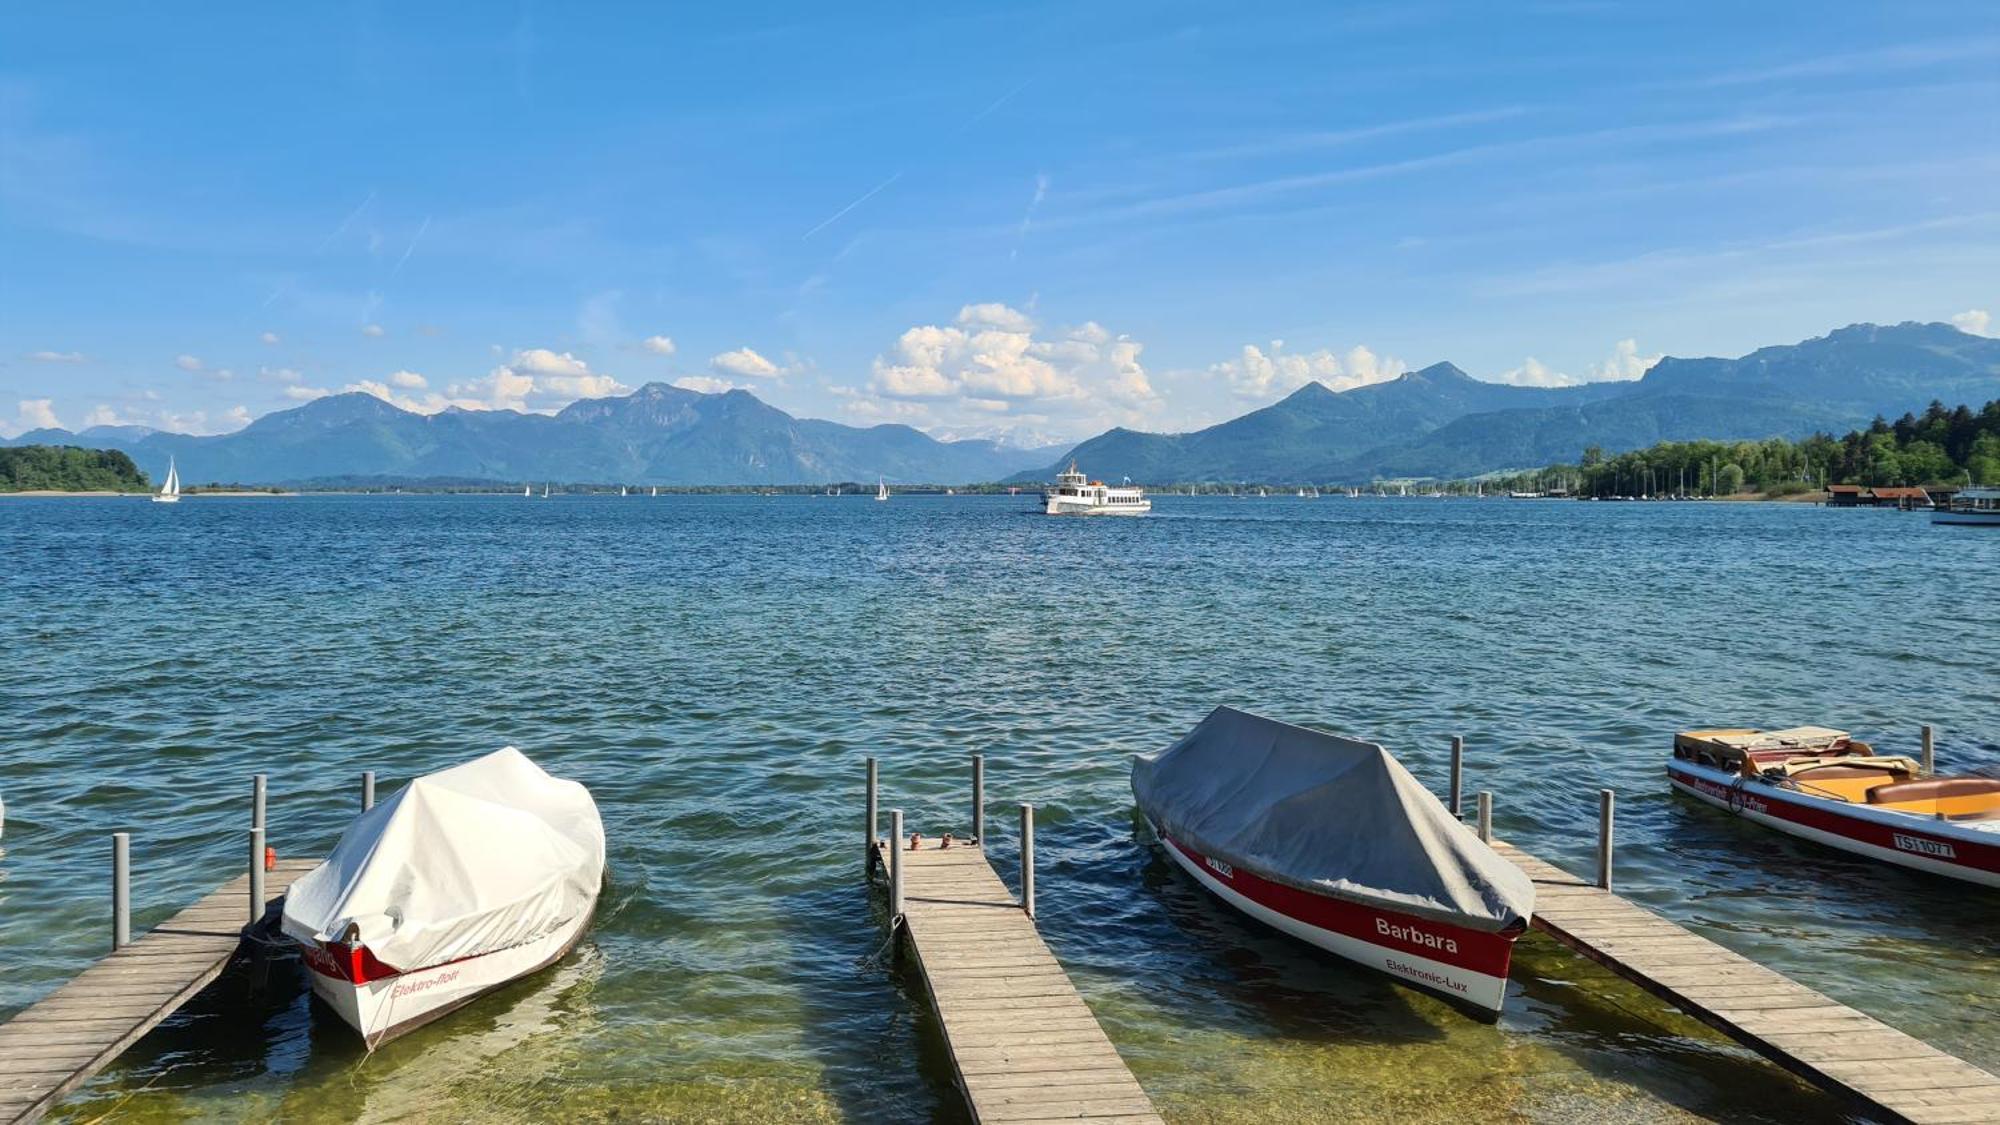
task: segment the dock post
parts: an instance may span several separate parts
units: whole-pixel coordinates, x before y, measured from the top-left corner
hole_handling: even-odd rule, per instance
[[[249,922],[253,925],[262,919],[265,909],[265,871],[264,867],[265,829],[260,825],[250,830],[249,883]]]
[[[1020,806],[1021,832],[1021,871],[1020,875],[1022,906],[1029,919],[1035,918],[1034,810],[1033,804],[1024,803]]]
[[[266,824],[267,789],[267,775],[262,773],[253,775],[253,795],[252,828],[263,828]]]
[[[1492,838],[1491,824],[1492,808],[1492,793],[1488,791],[1479,791],[1476,796],[1477,808],[1477,837],[1483,842],[1491,843]]]
[[[1598,859],[1598,869],[1597,886],[1607,890],[1611,889],[1613,881],[1613,842],[1615,795],[1612,789],[1601,789],[1600,793]]]
[[[1934,759],[1934,733],[1932,725],[1926,724],[1921,727],[1921,753],[1922,773],[1927,776],[1934,774],[1935,770]]]
[[[363,771],[362,780],[362,811],[371,810],[375,803],[376,777],[374,770]]]
[[[130,833],[116,831],[113,835],[113,912],[112,949],[115,951],[130,943],[130,876],[129,847]]]
[[[864,874],[872,874],[875,849],[878,843],[877,832],[879,823],[878,804],[878,784],[879,776],[877,759],[871,756],[866,759],[866,817]]]
[[[1462,801],[1463,755],[1464,741],[1462,736],[1454,735],[1451,739],[1450,775],[1449,791],[1450,797],[1449,808],[1452,815],[1462,821]]]
[[[973,754],[972,759],[972,793],[973,805],[972,832],[973,840],[983,846],[984,838],[984,759],[982,754]]]
[[[904,890],[902,853],[904,846],[902,834],[903,830],[903,813],[901,809],[890,810],[891,832],[889,847],[889,876],[890,882],[889,905],[889,923],[892,934],[904,912]]]

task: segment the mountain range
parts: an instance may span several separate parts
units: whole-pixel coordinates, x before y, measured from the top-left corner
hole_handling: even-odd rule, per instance
[[[1575,460],[1587,445],[1615,452],[1667,440],[1738,440],[1844,430],[1940,401],[1952,405],[2000,398],[2000,342],[1940,324],[1854,325],[1801,343],[1763,348],[1740,358],[1662,359],[1638,380],[1540,389],[1479,381],[1448,362],[1340,393],[1311,382],[1276,403],[1200,431],[1167,435],[1116,428],[1071,448],[1015,449],[989,441],[940,441],[902,424],[861,427],[797,418],[739,389],[712,395],[653,382],[626,396],[579,400],[554,415],[451,409],[430,416],[409,412],[365,393],[338,394],[262,417],[236,433],[203,437],[122,426],[30,431],[4,444],[52,444],[123,450],[157,480],[173,455],[187,480],[271,484],[369,480],[548,481],[676,485],[815,484],[883,478],[896,482],[1043,481],[1073,458],[1094,477],[1156,483],[1207,481],[1358,483],[1385,477],[1461,476]]]
[[[888,424],[862,428],[792,416],[739,389],[711,395],[653,382],[625,396],[579,400],[553,415],[451,408],[431,416],[410,412],[363,392],[336,394],[261,417],[239,432],[198,437],[134,427],[99,426],[76,433],[45,429],[24,433],[7,444],[55,444],[124,450],[156,480],[174,456],[187,480],[256,484],[430,480],[514,482],[536,481],[690,485],[827,483],[845,481],[952,482],[993,480],[1054,457],[1056,447],[1026,451],[983,440],[942,442],[908,426]]]
[[[1353,483],[1396,477],[1454,477],[1573,461],[1591,444],[1613,453],[1671,440],[1745,440],[1847,431],[1883,414],[1892,418],[1937,400],[1975,405],[2000,396],[2000,340],[1967,334],[1948,324],[1906,323],[1892,326],[1854,325],[1793,345],[1767,347],[1736,359],[1664,357],[1637,380],[1551,388],[1528,388],[1480,382],[1447,362],[1339,393],[1312,382],[1277,403],[1197,432],[1164,435],[1115,428],[1066,452],[1057,462],[1019,475],[1016,480],[1044,480],[1073,458],[1096,477],[1147,482],[1218,481]]]

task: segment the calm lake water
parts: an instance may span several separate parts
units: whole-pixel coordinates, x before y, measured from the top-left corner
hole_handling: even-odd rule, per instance
[[[1918,723],[1936,723],[1945,768],[2000,768],[2000,534],[1929,526],[1922,516],[1790,506],[1163,497],[1146,520],[1046,520],[1021,499],[904,496],[882,505],[857,497],[316,497],[155,505],[126,500],[0,500],[0,796],[0,1017],[40,997],[107,947],[109,832],[132,831],[136,924],[152,925],[238,871],[252,772],[270,773],[272,841],[285,856],[324,854],[357,807],[360,771],[397,781],[510,743],[595,791],[609,834],[613,878],[597,925],[572,959],[365,1058],[347,1031],[283,988],[258,1010],[220,1004],[189,1010],[80,1092],[58,1116],[142,1120],[960,1120],[947,1066],[912,981],[883,953],[880,906],[860,881],[863,757],[881,758],[886,801],[930,833],[967,827],[967,755],[986,754],[997,866],[1013,879],[1015,801],[1037,802],[1041,928],[1169,1121],[1842,1121],[1842,1108],[1537,935],[1521,942],[1506,1012],[1496,1027],[1259,928],[1202,894],[1150,845],[1131,808],[1127,755],[1166,744],[1222,702],[1379,741],[1441,789],[1451,733],[1467,737],[1468,790],[1494,790],[1498,832],[1555,862],[1590,871],[1598,787],[1619,791],[1619,880],[1634,899],[1975,1063],[2000,1067],[2000,896],[1840,857],[1669,795],[1661,770],[1674,731],[1700,724],[1834,724],[1891,750],[1915,752]]]

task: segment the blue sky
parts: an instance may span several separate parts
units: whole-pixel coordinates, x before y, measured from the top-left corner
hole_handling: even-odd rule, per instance
[[[0,427],[121,421],[214,433],[329,391],[361,387],[413,406],[539,409],[660,379],[702,389],[739,385],[794,413],[1035,442],[1078,437],[1114,424],[1177,430],[1235,415],[1317,377],[1338,389],[1448,359],[1480,378],[1542,383],[1634,375],[1656,354],[1735,354],[1859,321],[1950,320],[1987,332],[2000,297],[2000,8],[1990,4],[1807,5],[1431,4],[1371,5],[1062,4],[888,9],[821,5],[148,6],[10,5],[0,19]]]

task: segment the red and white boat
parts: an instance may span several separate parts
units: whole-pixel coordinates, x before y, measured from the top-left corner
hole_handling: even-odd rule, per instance
[[[1496,1018],[1503,1005],[1512,947],[1532,917],[1535,889],[1527,876],[1476,837],[1383,748],[1223,707],[1166,750],[1135,757],[1132,782],[1138,806],[1177,864],[1209,891],[1247,915],[1328,951]]]
[[[1842,731],[1810,726],[1780,730],[1714,729],[1677,734],[1667,774],[1674,789],[1763,825],[1854,854],[1992,887],[2000,887],[2000,778],[1933,776],[1910,757],[1882,755]]]
[[[553,778],[510,746],[466,764],[418,778],[386,801],[356,818],[327,860],[291,885],[284,903],[281,929],[301,947],[315,994],[361,1035],[369,1049],[441,1017],[493,989],[553,964],[574,947],[592,917],[602,882],[605,846],[601,818],[587,789],[575,782]]]

